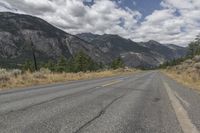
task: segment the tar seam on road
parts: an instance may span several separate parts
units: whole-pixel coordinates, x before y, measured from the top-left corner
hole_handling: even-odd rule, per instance
[[[73,133],[80,133],[83,128],[84,130],[84,128],[89,126],[92,122],[102,116],[111,105],[118,100],[125,96],[125,94],[122,95],[118,97],[113,100],[107,105],[93,118],[84,124]]]
[[[176,91],[174,91],[174,93],[177,98],[178,99],[184,104],[188,107],[191,105],[185,100],[181,97],[180,97]]]
[[[189,117],[187,111],[184,109],[179,101],[173,93],[173,92],[169,85],[163,80],[164,85],[167,91],[167,93],[171,102],[172,106],[174,110],[178,121],[182,129],[183,133],[199,133],[199,132],[194,124],[192,124],[192,122]]]
[[[75,93],[71,94],[69,94],[57,97],[50,99],[46,101],[40,102],[32,105],[26,106],[26,107],[15,110],[10,110],[9,112],[3,113],[5,112],[1,113],[0,112],[0,116],[9,114],[10,113],[20,111],[25,111],[25,110],[30,108],[33,107],[41,105],[45,103],[51,102],[55,100],[63,98],[68,96],[75,95],[77,94]],[[98,89],[98,85],[97,87],[92,87],[86,90],[83,90],[78,93],[82,92],[80,93],[94,89]]]

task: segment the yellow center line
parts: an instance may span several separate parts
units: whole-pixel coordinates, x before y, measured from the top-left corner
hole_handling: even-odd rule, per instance
[[[104,87],[108,86],[124,81],[122,80],[117,80],[112,82],[111,82],[107,84],[101,86]]]

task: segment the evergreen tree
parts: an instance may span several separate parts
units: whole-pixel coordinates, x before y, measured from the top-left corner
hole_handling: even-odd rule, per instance
[[[56,67],[56,71],[61,72],[65,72],[69,69],[66,68],[68,67],[67,60],[66,61],[65,57],[61,56],[63,57],[59,57],[61,58],[59,59],[57,64]]]
[[[198,35],[195,40],[196,41],[191,42],[189,45],[189,55],[190,57],[194,57],[196,55],[200,55],[200,35]]]
[[[123,61],[121,57],[116,58],[118,59],[113,60],[113,62],[111,64],[111,68],[114,69],[123,68],[125,66]]]
[[[29,60],[28,60],[22,65],[22,69],[25,71],[28,71],[26,70],[33,72],[34,71],[34,67],[33,63]]]
[[[87,55],[82,51],[78,52],[74,57],[73,62],[73,68],[74,72],[78,72],[82,71],[85,72],[89,70],[90,71],[95,70],[96,68],[96,63]]]
[[[49,60],[44,66],[46,68],[47,68],[52,71],[56,71],[56,65],[54,61],[53,60]]]
[[[81,72],[91,71],[95,71],[104,67],[102,63],[96,63],[96,62],[92,60],[92,58],[88,56],[88,55],[81,51],[80,51],[72,58],[68,59],[68,60],[64,57],[63,56],[56,62],[52,60],[50,60],[46,63],[41,63],[40,66],[41,67],[47,68],[52,71],[59,72],[78,72],[83,71]],[[25,70],[29,70],[32,71],[34,70],[34,66],[32,62],[31,61],[27,61],[23,66],[24,71]]]

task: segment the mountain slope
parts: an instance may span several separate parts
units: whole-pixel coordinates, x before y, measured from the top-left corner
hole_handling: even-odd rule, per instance
[[[99,48],[104,54],[112,58],[113,59],[118,57],[121,56],[125,62],[126,65],[136,67],[155,67],[168,60],[179,58],[186,55],[187,49],[185,48],[174,45],[164,45],[159,43],[155,41],[144,42],[138,43],[132,41],[128,39],[125,39],[117,35],[110,35],[106,34],[102,35],[96,35],[89,33],[84,33],[82,34],[78,34],[77,36],[87,41],[88,41]]]
[[[168,60],[170,60],[182,57],[183,56],[187,53],[187,49],[186,48],[171,44],[161,44],[158,42],[151,40],[147,42],[141,42],[140,44],[148,48],[154,52],[158,53],[159,55]]]
[[[23,15],[6,12],[1,12],[0,15],[0,57],[1,65],[3,64],[10,65],[18,63],[22,63],[26,60],[32,59],[32,50],[31,43],[33,43],[34,48],[36,52],[37,59],[42,61],[50,59],[54,59],[55,60],[62,56],[64,56],[68,58],[73,56],[77,52],[81,50],[83,51],[96,60],[99,61],[105,60],[100,50],[96,49],[96,47],[82,40],[75,36],[69,34],[51,25],[45,21],[39,18],[27,15]]]
[[[142,43],[137,43],[132,41],[128,39],[125,39],[117,35],[111,35],[107,34],[103,35],[97,35],[89,33],[78,34],[77,36],[72,35],[65,32],[55,27],[43,20],[39,18],[27,15],[17,14],[6,12],[0,12],[0,67],[5,66],[14,66],[19,65],[23,63],[27,60],[32,60],[32,49],[34,49],[36,53],[36,57],[38,61],[56,60],[62,56],[64,56],[67,58],[73,57],[76,52],[82,51],[89,55],[93,60],[107,64],[117,57],[121,56],[127,66],[136,67],[153,67],[157,66],[165,61],[180,57],[186,55],[186,49],[184,48],[173,45],[163,45],[157,42],[153,41],[146,42]],[[33,44],[33,47],[30,45]]]

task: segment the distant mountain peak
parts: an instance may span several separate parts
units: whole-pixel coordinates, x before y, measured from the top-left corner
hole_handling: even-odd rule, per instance
[[[148,43],[155,44],[162,44],[157,41],[153,40],[149,40]]]
[[[119,56],[121,56],[125,62],[128,66],[139,67],[137,66],[144,67],[154,67],[168,60],[170,60],[184,56],[186,53],[186,49],[178,46],[175,48],[171,48],[165,45],[153,40],[146,42],[137,43],[132,41],[133,40],[123,38],[117,35],[107,34],[99,35],[98,37],[90,39],[90,36],[87,36],[87,34],[84,34],[80,35],[80,34],[76,36],[78,36],[83,39],[89,40],[93,45],[95,45],[107,55],[107,54],[112,57],[110,58],[115,58]]]
[[[181,47],[173,47],[173,49],[168,46],[163,45],[158,42],[151,40],[148,42],[139,43],[135,42],[129,39],[126,39],[118,35],[105,34],[101,35],[94,34],[90,33],[85,33],[79,34],[75,36],[65,32],[57,28],[43,20],[39,18],[28,15],[18,14],[6,12],[0,12],[0,65],[4,64],[8,66],[15,65],[23,63],[27,60],[32,60],[32,46],[29,44],[32,43],[36,53],[36,57],[38,61],[59,60],[57,59],[63,56],[67,58],[71,58],[77,52],[82,51],[89,55],[91,58],[97,62],[103,62],[104,64],[108,64],[120,56],[122,57],[126,65],[132,67],[153,67],[157,66],[165,61],[170,60],[184,56],[186,52],[186,49]]]

